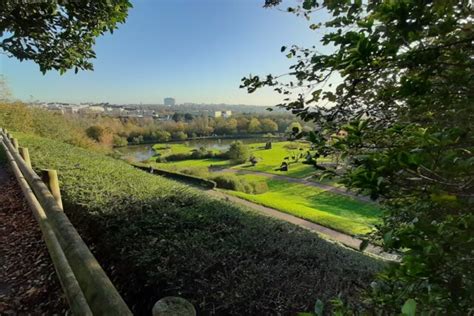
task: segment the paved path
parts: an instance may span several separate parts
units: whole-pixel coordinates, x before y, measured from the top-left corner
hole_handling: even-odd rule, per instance
[[[361,240],[335,230],[320,225],[268,207],[260,205],[232,195],[227,194],[221,191],[211,190],[207,190],[206,193],[215,198],[227,200],[243,205],[259,213],[291,223],[316,233],[321,234],[348,247],[358,250]],[[388,260],[398,260],[398,256],[382,252],[382,248],[370,244],[366,249],[365,252],[381,257]]]
[[[328,191],[341,195],[347,196],[365,202],[376,203],[367,196],[358,195],[352,192],[343,189],[328,185],[312,181],[307,180],[308,178],[303,179],[299,178],[295,178],[283,175],[278,175],[260,171],[228,168],[224,168],[219,171],[229,172],[239,174],[253,174],[267,177],[273,179],[302,184],[308,186],[319,188]]]

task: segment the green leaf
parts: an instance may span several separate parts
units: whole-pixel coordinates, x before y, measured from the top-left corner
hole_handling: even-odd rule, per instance
[[[404,304],[401,311],[404,316],[415,316],[417,303],[416,302],[414,299],[408,299]]]
[[[315,2],[314,0],[304,0],[302,7],[306,10],[309,10],[314,6]]]
[[[324,307],[324,303],[319,299],[318,299],[315,304],[314,313],[318,316],[323,316]]]

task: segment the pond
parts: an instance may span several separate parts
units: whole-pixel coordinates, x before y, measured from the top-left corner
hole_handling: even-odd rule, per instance
[[[215,138],[213,139],[198,139],[175,142],[169,142],[163,144],[185,144],[192,148],[197,148],[204,147],[210,150],[215,150],[226,151],[229,147],[232,142],[236,141],[240,141],[246,144],[259,143],[270,141],[278,141],[281,139],[275,138],[253,138],[231,139],[219,139]],[[154,144],[144,144],[140,145],[132,145],[125,147],[119,148],[116,150],[121,156],[123,158],[128,160],[141,161],[147,160],[155,154],[154,150],[152,148]]]

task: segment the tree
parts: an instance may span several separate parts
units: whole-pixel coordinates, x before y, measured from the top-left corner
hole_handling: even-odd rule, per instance
[[[216,119],[215,133],[221,135],[231,134],[235,134],[237,131],[237,120],[232,118],[228,119],[227,119],[220,118]]]
[[[290,138],[291,139],[295,138],[297,135],[301,133],[303,129],[302,128],[301,124],[298,122],[292,122],[287,128],[285,132]]]
[[[467,1],[351,1],[340,0],[330,1],[304,0],[302,5],[287,10],[311,19],[319,9],[329,11],[330,20],[311,23],[310,29],[327,28],[321,44],[332,47],[325,55],[316,50],[294,46],[281,48],[289,58],[297,58],[290,72],[294,79],[281,81],[274,75],[243,78],[243,85],[250,93],[261,87],[270,86],[287,98],[282,106],[306,121],[314,120],[318,129],[308,137],[314,143],[317,156],[333,155],[343,157],[345,166],[340,180],[348,187],[360,190],[381,201],[387,210],[383,222],[371,237],[383,243],[386,250],[403,251],[402,263],[390,265],[376,281],[369,293],[368,307],[387,314],[398,314],[402,305],[417,302],[417,312],[429,314],[468,314],[474,300],[474,277],[472,273],[472,258],[474,222],[473,199],[474,139],[472,133],[474,87],[472,5]],[[279,5],[279,0],[266,0],[265,6]],[[338,170],[328,169],[324,174],[334,174]]]
[[[184,116],[184,120],[187,121],[192,121],[194,117],[193,114],[189,113],[185,113]]]
[[[15,57],[21,60],[31,60],[38,64],[42,73],[52,69],[58,70],[61,74],[70,69],[92,70],[93,66],[90,60],[96,57],[93,48],[96,37],[117,28],[117,23],[123,23],[127,16],[128,9],[132,6],[130,2],[126,0],[96,1],[89,0],[77,1],[53,1],[49,0],[41,1],[26,1],[4,0],[0,8],[0,49],[11,57]]]
[[[128,142],[126,138],[125,137],[117,136],[119,135],[114,135],[113,138],[113,146],[118,147],[123,147],[128,145]]]
[[[185,119],[185,115],[181,113],[175,112],[172,116],[172,120],[174,120],[176,122],[180,122],[184,120]]]
[[[231,144],[227,153],[227,155],[232,162],[235,163],[242,163],[246,162],[249,158],[250,154],[248,147],[240,141],[236,141]]]
[[[102,138],[105,134],[106,133],[105,129],[102,126],[96,125],[92,126],[90,126],[90,127],[86,129],[86,135],[90,138],[96,141],[96,142],[100,142]]]
[[[248,129],[249,119],[243,116],[239,116],[237,119],[237,128],[239,133],[246,133]]]
[[[206,116],[198,116],[200,117],[195,117],[191,123],[189,123],[188,128],[188,132],[197,134],[199,136],[207,136],[212,134],[214,130],[214,129],[209,123],[209,118]]]
[[[171,135],[169,132],[160,130],[155,130],[152,135],[154,139],[155,140],[159,142],[165,142],[170,140],[171,136]]]
[[[249,123],[248,128],[248,133],[260,133],[261,131],[261,125],[260,121],[256,118],[252,118]]]
[[[172,139],[175,140],[180,140],[178,141],[186,140],[187,138],[187,134],[181,131],[179,131],[172,134]]]
[[[265,118],[261,120],[261,126],[262,132],[271,133],[278,131],[278,126],[273,120],[268,118]]]

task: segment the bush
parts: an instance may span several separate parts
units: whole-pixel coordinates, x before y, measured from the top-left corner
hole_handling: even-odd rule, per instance
[[[181,140],[186,140],[187,138],[187,134],[181,131],[180,132],[176,132],[172,134],[172,139],[174,140],[183,141]]]
[[[154,131],[152,134],[153,139],[157,141],[158,142],[165,142],[170,140],[171,139],[171,135],[169,132],[160,130],[156,130],[158,131]]]
[[[187,168],[181,168],[177,170],[177,171],[181,173],[198,177],[203,178],[209,178],[209,171],[207,167],[191,167]]]
[[[128,145],[128,142],[126,138],[124,137],[122,137],[115,135],[113,137],[113,143],[114,147],[123,147]]]
[[[181,296],[190,300],[196,307],[200,315],[245,315],[288,314],[311,309],[318,297],[323,300],[339,295],[347,302],[357,304],[359,291],[369,286],[374,274],[383,266],[380,262],[357,252],[345,249],[324,240],[314,234],[292,225],[260,216],[229,203],[208,198],[203,192],[164,178],[141,171],[121,161],[62,143],[36,137],[17,134],[21,146],[29,147],[34,169],[52,168],[59,170],[64,209],[88,244],[94,244],[93,252],[136,315],[148,315],[157,299],[166,296]]]
[[[240,141],[236,141],[231,144],[229,149],[227,152],[227,157],[234,163],[243,163],[247,161],[250,155],[249,148]]]
[[[266,181],[251,181],[250,183],[253,189],[253,194],[259,194],[267,192],[269,189],[269,188]]]
[[[168,155],[165,157],[166,161],[172,162],[170,161],[180,161],[192,159],[192,154],[190,153],[175,153],[173,154]]]
[[[217,174],[219,175],[214,175],[209,178],[216,182],[218,188],[220,188],[252,194],[259,194],[268,191],[268,187],[265,181],[250,181],[244,178],[237,176],[233,174]]]

